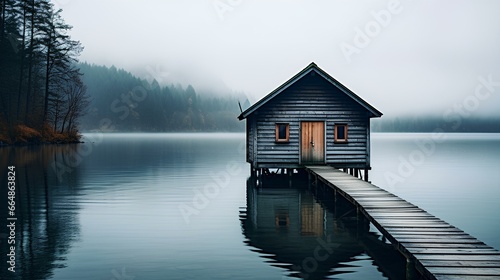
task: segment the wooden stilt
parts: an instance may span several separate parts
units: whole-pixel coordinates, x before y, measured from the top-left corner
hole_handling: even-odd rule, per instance
[[[315,186],[314,191],[315,189],[315,194],[317,197],[319,185],[318,177],[316,174],[315,179]]]
[[[337,192],[335,188],[334,191],[334,215],[335,217],[339,216],[337,214]]]
[[[406,267],[406,279],[409,280],[414,280],[419,279],[419,274],[416,269],[415,266],[415,262],[413,258],[407,258]]]
[[[359,207],[356,207],[356,237],[359,238],[361,234],[360,233],[362,230],[362,218],[363,220],[362,214]]]
[[[263,170],[262,168],[258,168],[257,171],[257,181],[260,188],[262,185]]]

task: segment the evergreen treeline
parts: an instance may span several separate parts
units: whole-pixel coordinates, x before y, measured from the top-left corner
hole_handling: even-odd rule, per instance
[[[81,125],[82,131],[89,131],[97,129],[104,131],[141,131],[145,132],[194,131],[244,131],[244,122],[237,121],[237,116],[240,112],[238,105],[238,97],[228,95],[220,97],[205,93],[197,93],[191,85],[184,88],[179,85],[161,86],[155,80],[151,82],[137,78],[127,71],[112,67],[98,66],[85,63],[78,65],[83,74],[82,79],[87,88],[91,101],[88,113],[82,118]]]
[[[79,69],[75,67],[78,55],[83,49],[80,42],[71,39],[67,32],[71,29],[61,16],[61,10],[54,10],[53,4],[48,0],[0,0],[0,141],[9,143],[46,141],[51,142],[61,142],[76,141],[80,138],[77,132],[78,119],[83,114],[88,103],[85,87],[81,80]]]

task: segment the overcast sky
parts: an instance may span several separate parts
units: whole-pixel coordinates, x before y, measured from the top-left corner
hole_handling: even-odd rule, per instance
[[[52,0],[57,7],[62,8],[67,23],[73,26],[72,38],[81,41],[85,48],[80,58],[86,62],[122,68],[149,79],[153,77],[163,83],[193,84],[196,88],[225,86],[232,90],[245,92],[253,102],[270,92],[313,61],[330,74],[388,116],[403,113],[423,113],[441,116],[448,110],[459,110],[457,106],[464,105],[464,114],[482,115],[486,113],[500,116],[500,1],[455,1],[391,1],[271,0],[91,0]],[[491,82],[481,83],[479,76]]]

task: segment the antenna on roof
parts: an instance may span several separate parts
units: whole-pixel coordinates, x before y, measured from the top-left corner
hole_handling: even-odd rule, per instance
[[[240,110],[241,114],[242,112],[242,108],[239,100],[238,99],[238,103]]]

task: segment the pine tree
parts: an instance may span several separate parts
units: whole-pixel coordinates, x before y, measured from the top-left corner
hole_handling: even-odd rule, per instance
[[[85,87],[82,83],[79,70],[76,66],[78,56],[83,49],[80,42],[71,39],[67,32],[72,28],[64,20],[61,15],[61,10],[55,11],[50,0],[0,0],[0,7],[0,134],[7,134],[13,140],[16,126],[21,125],[31,126],[39,130],[49,127],[67,133],[75,130],[78,120],[88,103]],[[75,104],[76,100],[81,104]]]

